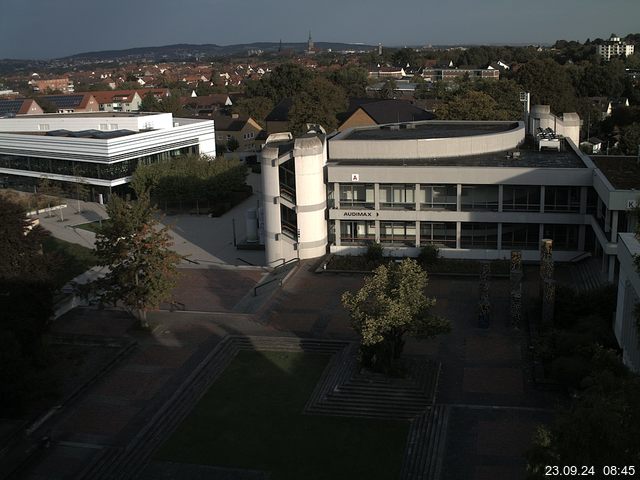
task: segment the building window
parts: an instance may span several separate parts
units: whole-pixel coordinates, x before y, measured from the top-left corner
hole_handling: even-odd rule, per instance
[[[509,249],[537,250],[539,246],[539,224],[516,224],[502,223],[502,249]]]
[[[281,204],[280,208],[281,212],[281,229],[283,234],[288,237],[292,239],[297,241],[298,237],[297,224],[297,216],[295,211]]]
[[[420,201],[421,209],[450,210],[455,211],[457,208],[457,185],[422,185],[420,188]]]
[[[504,185],[503,190],[503,211],[540,211],[540,186],[520,186]]]
[[[543,238],[548,238],[553,240],[553,249],[561,251],[562,250],[567,250],[574,251],[578,250],[578,225],[550,224],[545,224],[543,229],[544,233]]]
[[[452,248],[456,248],[456,222],[443,222],[439,223],[433,222],[420,222],[420,245],[434,245],[439,247]]]
[[[375,221],[340,221],[340,239],[342,244],[363,245],[375,241]]]
[[[415,184],[391,184],[389,185],[380,185],[379,189],[380,195],[380,209],[396,209],[415,210]]]
[[[284,198],[295,204],[296,198],[295,165],[295,161],[291,158],[279,166],[280,195]]]
[[[373,184],[340,184],[340,204],[341,208],[370,209],[374,209],[374,188]]]
[[[569,187],[563,186],[557,187],[547,186],[545,189],[545,199],[544,212],[567,212],[578,213],[580,209],[580,187]]]
[[[498,185],[462,185],[461,208],[464,211],[498,211]]]
[[[461,248],[476,249],[497,249],[497,234],[498,224],[490,223],[475,223],[462,223],[461,228]]]
[[[415,246],[416,240],[416,227],[415,222],[380,222],[380,242],[387,245],[408,246]]]

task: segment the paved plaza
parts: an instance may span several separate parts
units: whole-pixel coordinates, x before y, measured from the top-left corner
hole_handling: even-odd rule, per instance
[[[86,469],[109,448],[124,448],[149,421],[209,352],[228,335],[312,337],[322,339],[355,340],[347,315],[340,305],[340,295],[344,290],[359,288],[364,278],[360,275],[314,273],[312,264],[302,263],[283,287],[264,300],[264,306],[255,314],[234,313],[234,306],[250,293],[261,272],[208,268],[205,276],[198,268],[190,272],[191,292],[187,286],[177,290],[177,300],[189,308],[183,311],[159,311],[148,315],[154,327],[151,332],[138,331],[131,320],[119,311],[76,310],[59,320],[53,327],[55,332],[127,337],[138,343],[135,350],[76,401],[48,422],[55,441],[28,472],[26,479],[54,479],[71,478]],[[437,299],[436,312],[452,320],[452,333],[432,340],[407,342],[406,353],[427,354],[443,363],[435,403],[448,407],[449,416],[444,438],[445,446],[442,458],[441,479],[525,478],[523,454],[537,423],[550,420],[555,398],[532,388],[525,357],[526,347],[522,334],[508,327],[506,315],[508,282],[504,279],[491,282],[492,320],[488,329],[478,328],[476,314],[478,290],[476,278],[432,277],[428,291]]]
[[[135,347],[78,398],[55,413],[34,435],[49,433],[55,441],[30,459],[31,466],[22,473],[27,480],[81,478],[111,451],[122,451],[153,422],[154,416],[184,386],[186,381],[228,335],[264,337],[297,337],[346,341],[357,340],[346,311],[341,307],[340,296],[345,291],[361,287],[364,276],[357,274],[314,273],[315,263],[300,263],[281,288],[277,282],[257,295],[253,287],[268,279],[270,269],[262,267],[264,252],[235,250],[231,226],[235,219],[237,238],[244,236],[244,212],[255,204],[255,195],[220,218],[187,215],[167,217],[178,252],[192,260],[183,264],[173,303],[149,314],[152,331],[138,331],[133,320],[121,311],[80,308],[55,321],[53,333],[80,338],[87,335],[135,341]],[[432,276],[427,292],[438,300],[434,311],[452,321],[452,333],[430,340],[407,340],[405,354],[424,355],[442,364],[434,402],[447,415],[440,436],[440,479],[524,478],[524,454],[536,425],[550,420],[556,398],[533,388],[527,356],[528,349],[524,334],[508,326],[508,279],[495,279],[490,283],[491,322],[488,328],[478,328],[477,309],[479,291],[477,278]],[[81,214],[75,213],[75,201],[64,211],[65,222],[41,215],[42,225],[59,238],[91,248],[95,234],[72,226],[106,217],[102,206],[86,203]],[[535,272],[528,274],[524,285],[527,299],[535,290]],[[166,471],[187,471],[176,467]]]

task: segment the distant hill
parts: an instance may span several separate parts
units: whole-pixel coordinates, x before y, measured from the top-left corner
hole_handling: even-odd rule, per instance
[[[159,61],[164,60],[182,59],[200,57],[246,55],[260,51],[265,52],[277,52],[280,47],[284,50],[292,50],[298,52],[304,51],[307,47],[307,43],[257,42],[251,43],[222,46],[214,44],[180,44],[152,47],[142,47],[127,49],[80,53],[58,59],[59,60],[84,61],[106,61],[120,59],[146,59]],[[356,51],[373,49],[378,47],[371,45],[324,42],[315,42],[316,49],[325,50],[330,49],[334,51],[354,50]]]

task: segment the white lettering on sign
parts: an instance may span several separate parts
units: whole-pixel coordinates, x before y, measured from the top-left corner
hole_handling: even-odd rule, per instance
[[[627,203],[627,207],[628,209],[632,209],[637,208],[638,204],[639,203],[635,200],[628,200]]]
[[[351,181],[354,182],[359,182],[359,174],[355,173],[357,174],[352,174],[351,177]]]

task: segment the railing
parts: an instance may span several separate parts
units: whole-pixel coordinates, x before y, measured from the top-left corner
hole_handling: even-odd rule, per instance
[[[279,282],[279,286],[282,286],[282,279],[278,278],[276,278],[260,284],[254,287],[254,296],[257,296],[257,293],[258,289],[265,286],[275,282]]]

